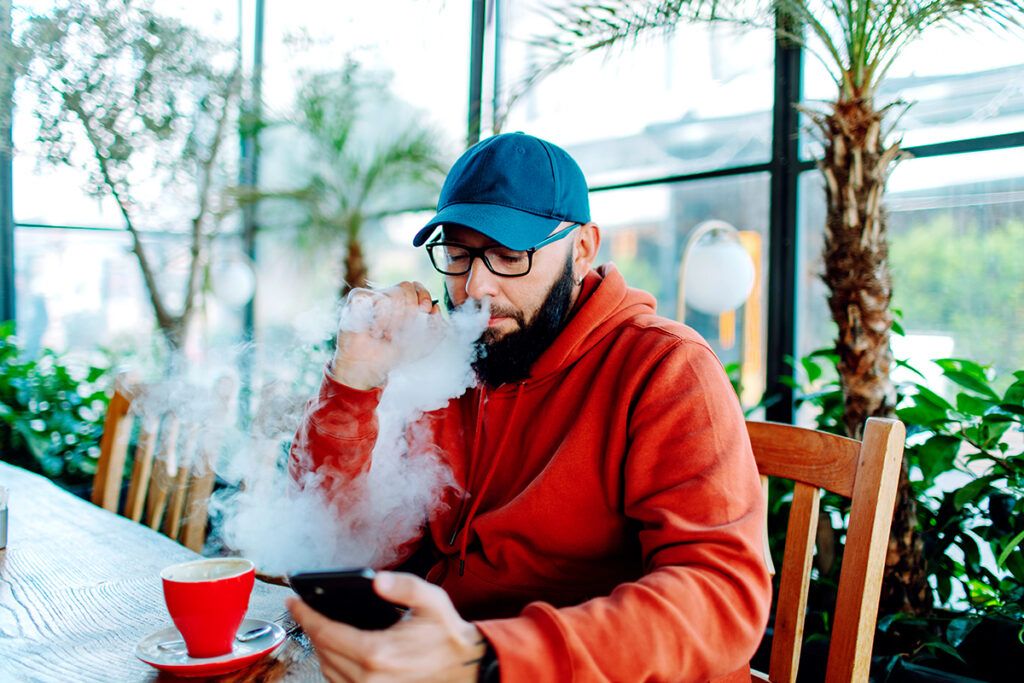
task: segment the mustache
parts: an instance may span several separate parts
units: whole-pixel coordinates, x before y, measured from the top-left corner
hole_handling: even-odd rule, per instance
[[[491,304],[490,309],[490,313],[491,317],[504,317],[518,319],[521,314],[517,309]]]

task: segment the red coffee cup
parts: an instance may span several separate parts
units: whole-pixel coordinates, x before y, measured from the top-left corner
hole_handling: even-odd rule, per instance
[[[169,614],[185,642],[189,656],[195,658],[210,658],[230,653],[239,627],[246,613],[255,577],[254,564],[248,560],[237,558],[211,558],[173,565],[161,571],[164,595]]]

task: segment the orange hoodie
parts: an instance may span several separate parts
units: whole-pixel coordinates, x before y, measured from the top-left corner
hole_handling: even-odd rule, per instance
[[[705,341],[689,327],[656,315],[651,295],[628,287],[613,265],[589,272],[576,308],[562,333],[537,361],[528,380],[494,389],[475,388],[422,420],[466,495],[451,493],[428,522],[421,541],[429,544],[437,561],[426,577],[444,588],[463,617],[474,621],[497,651],[503,682],[749,680],[747,665],[763,634],[770,601],[770,581],[761,555],[763,516],[760,486],[740,407],[720,363]],[[381,390],[363,392],[338,384],[328,374],[294,443],[308,452],[314,468],[326,467],[336,477],[351,477],[367,468],[376,433],[374,413]]]

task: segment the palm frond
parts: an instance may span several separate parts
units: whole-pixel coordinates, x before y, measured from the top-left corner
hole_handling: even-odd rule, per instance
[[[893,0],[883,3],[863,3],[876,5],[874,10],[864,20],[872,27],[864,51],[857,57],[860,70],[858,85],[862,91],[870,93],[883,78],[904,47],[926,31],[939,26],[960,30],[979,28],[995,31],[1015,30],[1024,27],[1024,3],[1020,0]]]
[[[539,53],[537,60],[511,92],[505,104],[505,112],[509,110],[515,102],[542,79],[576,61],[583,56],[615,47],[636,44],[641,38],[654,34],[671,32],[682,21],[727,21],[734,20],[731,16],[723,13],[722,5],[730,5],[716,0],[601,0],[594,2],[583,0],[571,0],[567,5],[550,5],[540,11],[554,29],[551,33],[534,37],[526,41]]]

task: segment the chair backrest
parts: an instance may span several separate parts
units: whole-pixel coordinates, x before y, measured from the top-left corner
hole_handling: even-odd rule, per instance
[[[203,443],[198,443],[196,429],[182,429],[178,419],[171,411],[161,415],[136,416],[131,412],[132,400],[142,388],[118,386],[110,402],[105,420],[98,464],[93,484],[92,503],[116,513],[120,513],[136,522],[142,522],[197,552],[201,552],[205,541],[209,499],[213,489],[215,475],[211,466],[211,453]],[[140,422],[127,495],[123,510],[119,510],[123,477],[129,445],[136,420]]]
[[[866,422],[863,442],[818,431],[787,425],[750,421],[746,422],[761,477],[779,477],[796,482],[789,516],[777,604],[768,677],[755,673],[754,679],[789,683],[795,681],[800,656],[821,493],[823,488],[852,500],[831,633],[826,679],[827,683],[867,682],[883,572],[905,441],[905,427],[899,420],[872,418]]]

